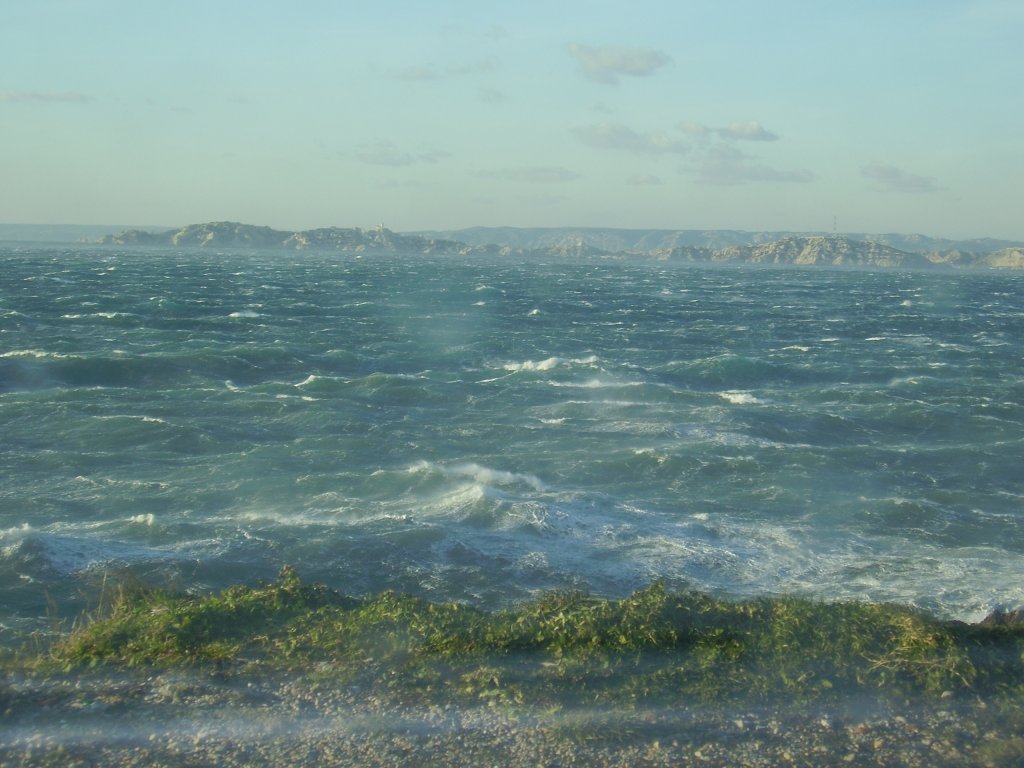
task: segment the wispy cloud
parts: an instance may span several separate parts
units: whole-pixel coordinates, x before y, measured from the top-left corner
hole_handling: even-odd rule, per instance
[[[710,139],[713,135],[715,130],[708,126],[700,123],[689,121],[681,121],[676,124],[676,128],[682,132],[696,139]]]
[[[755,121],[736,122],[724,127],[714,127],[691,121],[682,121],[676,124],[677,129],[697,139],[709,139],[716,136],[723,140],[754,141],[775,141],[779,139],[778,134],[768,130],[759,122]]]
[[[779,140],[780,136],[757,121],[746,121],[734,122],[726,126],[714,126],[692,121],[681,121],[674,126],[693,140],[694,146],[691,162],[680,170],[684,173],[693,174],[699,183],[725,185],[738,185],[752,182],[775,183],[807,183],[816,179],[816,174],[805,169],[790,170],[778,168],[763,162],[756,156],[746,153],[737,148],[736,142],[774,142]]]
[[[738,185],[750,182],[801,183],[811,182],[817,177],[809,170],[789,170],[779,169],[759,162],[757,158],[742,152],[730,145],[717,144],[704,150],[696,162],[683,170],[696,176],[698,181],[705,184],[728,185]]]
[[[442,37],[449,38],[453,37],[458,38],[479,38],[494,41],[500,40],[508,36],[508,31],[502,26],[495,24],[486,29],[482,30],[471,27],[467,27],[461,24],[445,24],[439,29]]]
[[[648,76],[672,61],[669,56],[657,50],[646,48],[631,48],[616,46],[592,46],[570,42],[567,47],[567,52],[579,64],[582,74],[592,81],[608,84],[618,84],[620,76],[641,77]]]
[[[943,189],[934,178],[917,175],[910,173],[891,165],[875,162],[862,167],[861,172],[864,177],[879,183],[882,188],[891,191],[906,193],[930,193]]]
[[[77,92],[45,92],[23,91],[0,92],[0,103],[87,103],[94,100],[91,96]]]
[[[748,121],[746,122],[737,122],[725,127],[721,127],[716,130],[719,136],[724,139],[751,141],[775,141],[779,138],[777,134],[764,128],[758,121]]]
[[[506,181],[535,183],[561,183],[573,181],[580,178],[579,174],[566,168],[558,166],[526,166],[492,170],[480,171],[478,177]]]
[[[709,184],[734,185],[757,182],[807,183],[817,178],[814,173],[805,169],[793,170],[780,169],[764,163],[755,156],[740,151],[734,144],[739,141],[770,142],[779,140],[779,136],[756,121],[734,123],[726,127],[712,127],[701,123],[682,121],[675,125],[675,132],[660,131],[641,133],[621,123],[603,122],[575,128],[573,133],[582,143],[595,148],[659,155],[674,154],[687,157],[689,162],[681,169],[682,173],[694,175],[699,182]],[[628,183],[639,184],[661,183],[657,177],[638,175],[630,178]]]
[[[387,72],[388,76],[395,80],[412,81],[426,81],[437,80],[441,78],[441,74],[436,68],[431,65],[417,65],[396,69],[392,69]]]
[[[399,166],[408,166],[420,163],[435,163],[439,160],[450,156],[449,152],[431,149],[422,149],[416,152],[409,152],[401,149],[392,141],[379,141],[372,143],[360,145],[356,151],[356,157],[363,162],[368,164],[398,167]]]
[[[387,70],[386,75],[394,80],[415,81],[428,81],[439,80],[450,77],[458,77],[494,71],[498,62],[491,56],[486,58],[471,62],[441,66],[430,64],[417,65]]]
[[[638,174],[627,178],[626,182],[631,185],[642,186],[655,186],[662,185],[662,179],[656,175],[646,174]]]
[[[573,129],[573,133],[583,143],[594,148],[622,150],[644,153],[662,154],[667,153],[685,154],[691,148],[687,142],[663,131],[640,133],[621,123],[602,122]]]
[[[487,57],[475,61],[462,64],[447,66],[444,71],[448,75],[455,76],[470,75],[494,71],[497,66],[497,60],[493,57]]]

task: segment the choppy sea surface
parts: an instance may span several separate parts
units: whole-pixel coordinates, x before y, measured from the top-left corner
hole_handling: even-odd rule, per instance
[[[128,572],[151,582],[198,590],[272,578],[284,564],[352,595],[392,589],[489,606],[506,605],[543,589],[568,587],[617,596],[656,580],[737,597],[785,593],[908,603],[944,616],[976,620],[996,605],[1024,605],[1024,275],[1012,272],[917,272],[679,266],[655,261],[518,261],[455,257],[17,247],[0,247],[0,639],[10,640],[84,604],[102,574]]]

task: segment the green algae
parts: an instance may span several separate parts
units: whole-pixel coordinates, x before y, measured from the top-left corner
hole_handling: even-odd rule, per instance
[[[551,592],[510,609],[492,612],[455,602],[437,602],[390,592],[363,598],[348,597],[320,585],[307,585],[288,567],[276,581],[252,587],[236,586],[214,595],[196,596],[138,587],[119,589],[103,610],[59,639],[37,664],[59,668],[212,665],[225,674],[277,671],[306,675],[324,685],[347,684],[412,701],[444,701],[506,705],[656,705],[778,697],[800,701],[823,701],[863,694],[897,700],[913,697],[994,696],[1016,703],[1024,690],[1024,631],[1010,627],[988,627],[941,621],[907,607],[857,602],[828,603],[793,597],[730,601],[698,593],[672,593],[658,583],[622,599],[605,599],[578,592]]]

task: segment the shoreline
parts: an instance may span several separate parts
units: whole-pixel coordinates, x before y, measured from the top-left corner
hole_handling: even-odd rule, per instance
[[[373,765],[377,766],[538,765],[799,765],[1012,766],[1024,762],[1024,627],[1017,612],[995,614],[985,623],[944,622],[898,606],[775,598],[730,603],[697,593],[670,593],[657,584],[617,601],[575,593],[550,593],[510,610],[492,612],[389,593],[357,599],[303,581],[287,567],[276,581],[201,597],[117,586],[104,612],[80,624],[46,651],[3,660],[0,684],[0,763],[7,765]]]
[[[274,677],[245,680],[213,676],[194,670],[93,672],[42,681],[28,677],[4,686],[0,763],[13,766],[51,765],[167,766],[186,765],[311,765],[438,766],[503,765],[669,766],[682,764],[748,766],[800,765],[919,766],[1016,765],[1024,753],[1019,719],[1009,718],[981,700],[890,703],[860,697],[808,709],[782,702],[759,708],[750,704],[678,706],[671,708],[549,708],[440,704],[414,707],[354,690],[326,689],[307,679]]]

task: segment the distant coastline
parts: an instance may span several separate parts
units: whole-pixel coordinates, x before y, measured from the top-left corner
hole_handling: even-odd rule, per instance
[[[48,243],[53,244],[78,243],[91,241],[102,237],[108,233],[128,229],[129,225],[108,224],[104,225],[56,224],[26,224],[0,223],[0,242]],[[170,228],[166,226],[154,225],[134,225],[129,228],[151,231],[163,231]]]
[[[0,239],[36,242],[83,242],[93,244],[150,247],[201,247],[279,249],[294,251],[321,250],[352,253],[411,252],[428,254],[600,258],[648,258],[670,262],[923,269],[928,268],[1024,268],[1024,243],[992,239],[952,240],[921,235],[811,232],[807,233],[728,230],[661,230],[597,228],[550,228],[480,227],[458,230],[397,233],[382,226],[367,229],[332,227],[293,231],[233,222],[211,222],[170,229],[155,227],[125,229],[111,234],[110,228],[91,226],[0,225]]]

